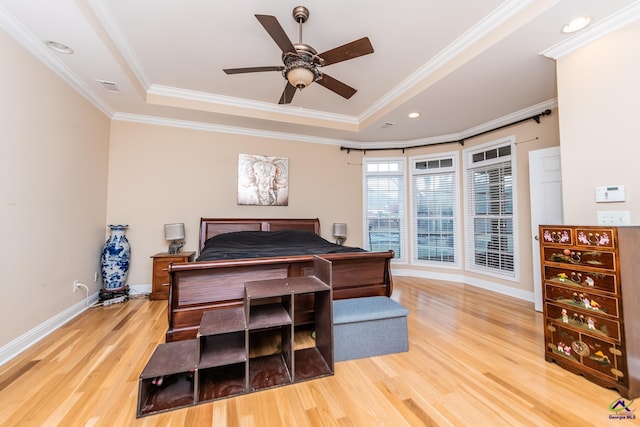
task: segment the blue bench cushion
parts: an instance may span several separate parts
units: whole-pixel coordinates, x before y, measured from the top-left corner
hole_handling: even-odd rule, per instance
[[[333,317],[334,325],[349,323],[398,317],[404,317],[408,315],[408,310],[400,304],[387,297],[381,296],[376,296],[372,297],[367,297],[338,300],[333,301]]]
[[[333,301],[334,331],[334,362],[408,351],[408,341],[407,320],[408,310],[398,303],[387,297],[382,296],[378,297],[366,297]]]

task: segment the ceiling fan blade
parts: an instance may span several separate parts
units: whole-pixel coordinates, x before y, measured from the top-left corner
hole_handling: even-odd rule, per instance
[[[287,82],[280,99],[278,104],[290,104],[295,94],[297,89],[289,83]]]
[[[291,52],[292,53],[296,53],[296,49],[292,43],[282,27],[274,16],[268,15],[260,15],[256,14],[255,16],[275,42],[279,46],[283,53]]]
[[[364,37],[362,38],[330,50],[320,54],[318,56],[324,60],[324,66],[329,65],[372,53],[375,52],[368,37]]]
[[[281,71],[285,68],[282,66],[266,66],[262,67],[252,67],[240,68],[222,69],[227,74],[232,74],[249,73],[258,72],[277,71]]]
[[[341,96],[348,99],[354,95],[357,91],[357,90],[334,78],[323,73],[322,78],[315,82],[319,84]]]

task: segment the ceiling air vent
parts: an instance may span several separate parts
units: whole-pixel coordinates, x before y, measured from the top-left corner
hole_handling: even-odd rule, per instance
[[[385,122],[379,127],[382,128],[388,128],[395,125],[397,123],[391,122]]]
[[[115,82],[113,82],[102,80],[97,80],[97,82],[101,84],[107,91],[112,92],[121,92],[120,88],[119,88]]]

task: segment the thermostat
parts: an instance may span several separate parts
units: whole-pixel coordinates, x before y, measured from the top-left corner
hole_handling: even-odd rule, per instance
[[[623,185],[617,185],[615,186],[601,186],[595,187],[595,196],[596,202],[600,203],[605,202],[625,202],[625,193]]]

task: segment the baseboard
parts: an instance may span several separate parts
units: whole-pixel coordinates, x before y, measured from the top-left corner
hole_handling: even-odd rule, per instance
[[[130,295],[148,295],[151,293],[152,289],[152,285],[150,284],[142,284],[138,285],[130,285]]]
[[[416,277],[437,280],[449,281],[463,284],[473,286],[533,303],[534,299],[534,293],[498,284],[490,281],[479,279],[475,277],[466,276],[463,274],[457,274],[430,272],[422,270],[402,269],[392,269],[392,276],[403,276]]]
[[[86,310],[93,304],[98,301],[99,295],[96,291],[96,293],[77,303],[60,313],[56,315],[0,348],[0,367],[27,349]]]
[[[86,299],[80,301],[64,311],[56,315],[0,348],[0,367],[21,353],[89,308],[99,300],[99,292],[97,292]],[[147,295],[151,293],[152,288],[151,284],[142,284],[140,285],[130,285],[130,295]]]

